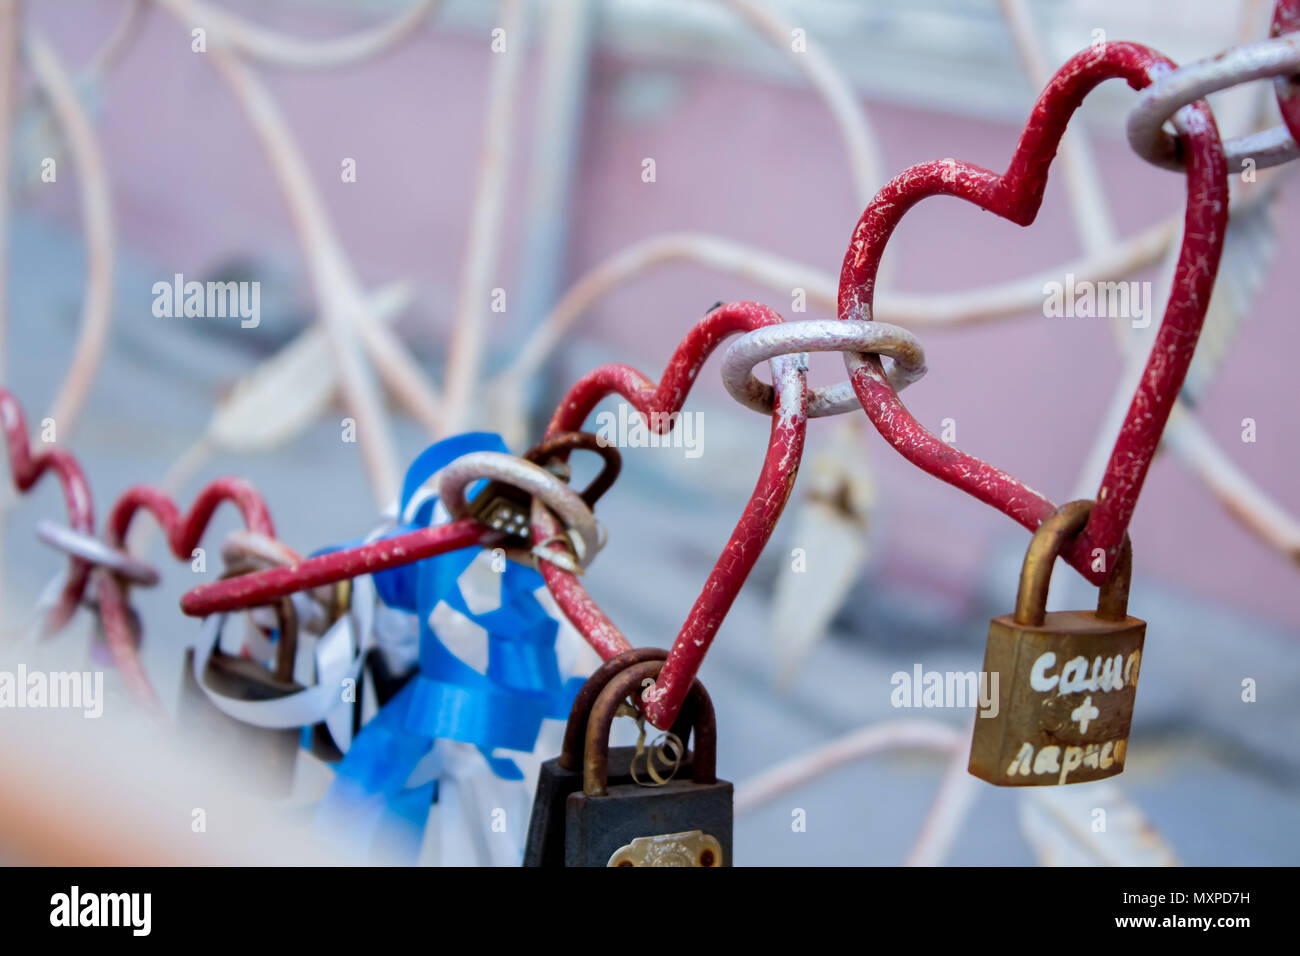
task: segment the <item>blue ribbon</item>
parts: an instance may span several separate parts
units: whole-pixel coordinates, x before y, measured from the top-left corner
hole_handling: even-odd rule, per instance
[[[417,614],[420,630],[419,672],[359,732],[337,770],[337,776],[318,811],[318,822],[343,828],[361,849],[381,842],[415,858],[431,803],[436,799],[436,780],[422,786],[405,787],[415,769],[432,751],[436,738],[475,744],[495,774],[510,781],[524,778],[514,760],[493,755],[496,749],[532,751],[545,718],[564,718],[583,680],[561,680],[555,650],[558,626],[533,595],[544,582],[538,571],[508,560],[502,573],[500,607],[485,613],[473,613],[460,590],[458,581],[480,551],[471,547],[374,574],[376,590],[386,605]],[[459,435],[430,446],[414,461],[404,480],[400,510],[404,516],[428,478],[456,458],[475,451],[508,451],[499,435],[480,432]],[[488,673],[480,674],[449,651],[430,624],[433,610],[442,603],[487,631]],[[434,500],[431,496],[391,536],[428,526],[433,520]]]

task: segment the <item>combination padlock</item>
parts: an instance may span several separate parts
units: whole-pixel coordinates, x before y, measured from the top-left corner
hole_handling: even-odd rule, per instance
[[[693,683],[686,706],[692,715],[694,750],[689,780],[676,777],[657,787],[632,783],[610,783],[609,736],[613,720],[628,697],[639,693],[645,681],[656,677],[663,665],[659,660],[632,665],[611,679],[595,700],[587,723],[583,759],[583,788],[566,798],[565,831],[565,866],[730,866],[732,862],[733,785],[716,777],[716,719],[710,698],[698,680]]]
[[[238,766],[249,768],[254,776],[263,777],[269,794],[288,794],[291,788],[301,736],[300,728],[275,729],[252,726],[234,719],[215,708],[197,684],[193,673],[196,648],[190,647],[186,652],[181,704],[178,723],[187,730],[205,733],[208,747]],[[297,616],[291,599],[285,597],[276,605],[278,624],[275,669],[271,670],[254,660],[228,654],[215,648],[201,676],[204,683],[218,694],[238,700],[262,701],[281,697],[304,690],[292,677],[297,645]]]
[[[586,681],[575,697],[567,723],[560,755],[544,762],[540,768],[532,807],[523,863],[525,867],[561,867],[565,865],[566,798],[583,788],[583,765],[582,754],[589,715],[597,696],[614,677],[631,665],[667,659],[667,651],[659,648],[641,648],[626,651],[603,663]],[[609,747],[608,782],[619,785],[635,783],[631,766],[637,757],[637,747]],[[673,728],[673,733],[680,739],[690,733],[690,714],[684,709]],[[686,754],[676,769],[677,773],[689,773],[691,769],[690,755]]]
[[[1147,623],[1127,614],[1132,556],[1127,536],[1101,590],[1097,611],[1044,612],[1052,567],[1066,540],[1083,529],[1093,504],[1085,500],[1064,505],[1037,529],[1024,560],[1015,613],[992,619],[983,667],[988,681],[997,680],[997,712],[976,717],[968,772],[990,783],[1002,786],[1053,785],[1085,782],[1112,776],[1123,771]]]

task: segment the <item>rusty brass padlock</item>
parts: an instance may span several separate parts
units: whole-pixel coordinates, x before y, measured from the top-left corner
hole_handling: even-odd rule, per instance
[[[1126,536],[1115,564],[1102,587],[1096,611],[1044,612],[1052,567],[1066,539],[1083,529],[1093,504],[1084,499],[1063,506],[1037,529],[1024,560],[1015,612],[991,621],[983,668],[990,681],[997,680],[997,712],[976,717],[968,772],[990,783],[1002,786],[1054,785],[1092,781],[1121,773],[1124,765],[1147,623],[1127,614],[1132,548]]]
[[[603,459],[602,469],[580,496],[590,509],[612,485],[621,469],[621,456],[615,446],[604,444],[593,434],[581,432],[564,432],[550,437],[527,451],[523,457],[530,462],[540,465],[567,482],[571,474],[565,458],[573,450],[584,449],[597,452]],[[469,502],[469,512],[472,517],[507,536],[514,544],[526,544],[530,533],[530,497],[527,492],[501,481],[492,480]]]
[[[628,697],[639,693],[644,681],[656,677],[663,665],[661,660],[631,665],[609,681],[592,706],[585,733],[582,789],[567,796],[565,811],[565,866],[688,866],[711,867],[732,866],[733,784],[716,778],[716,719],[710,697],[697,680],[693,683],[686,706],[691,715],[695,746],[689,779],[673,778],[659,786],[611,782],[609,736],[612,722]]]
[[[540,768],[532,807],[523,863],[524,867],[562,867],[565,863],[566,798],[583,788],[583,750],[589,714],[598,695],[613,678],[633,664],[666,659],[668,651],[657,648],[640,648],[626,651],[605,662],[586,681],[574,699],[566,727],[560,756],[544,761]],[[608,784],[634,784],[633,765],[637,758],[636,747],[609,747],[608,768]],[[690,714],[684,708],[672,730],[679,740],[690,734]],[[684,775],[691,772],[690,754],[685,754],[675,772]]]

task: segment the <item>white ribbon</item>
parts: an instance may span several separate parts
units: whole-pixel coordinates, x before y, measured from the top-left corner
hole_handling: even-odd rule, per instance
[[[206,618],[195,647],[193,669],[195,681],[213,705],[233,719],[255,726],[277,729],[308,726],[324,721],[340,750],[346,752],[351,743],[352,709],[361,694],[359,682],[373,618],[373,584],[367,576],[353,581],[356,622],[351,611],[339,618],[319,640],[315,650],[317,681],[313,686],[272,700],[248,701],[228,697],[211,689],[204,681],[204,673],[219,643],[228,614],[215,614]],[[345,699],[342,690],[346,680],[353,680],[355,695],[351,701]]]

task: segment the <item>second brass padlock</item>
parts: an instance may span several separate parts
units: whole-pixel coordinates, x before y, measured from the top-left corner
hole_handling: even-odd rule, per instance
[[[686,705],[692,717],[694,748],[689,779],[674,778],[655,788],[634,782],[610,783],[609,735],[612,723],[625,699],[640,692],[644,680],[656,677],[664,664],[659,660],[632,665],[610,680],[594,702],[587,724],[583,758],[583,790],[567,796],[565,820],[565,866],[685,866],[713,867],[732,866],[733,784],[716,778],[716,719],[709,695],[697,680],[693,683]]]
[[[1085,500],[1064,505],[1037,529],[1023,564],[1016,611],[992,620],[983,668],[991,689],[995,680],[997,710],[976,716],[969,773],[1000,786],[1054,785],[1085,782],[1119,774],[1124,768],[1146,624],[1126,613],[1131,569],[1131,547],[1127,537],[1101,591],[1097,611],[1044,612],[1051,569],[1066,540],[1083,529],[1093,504]]]

